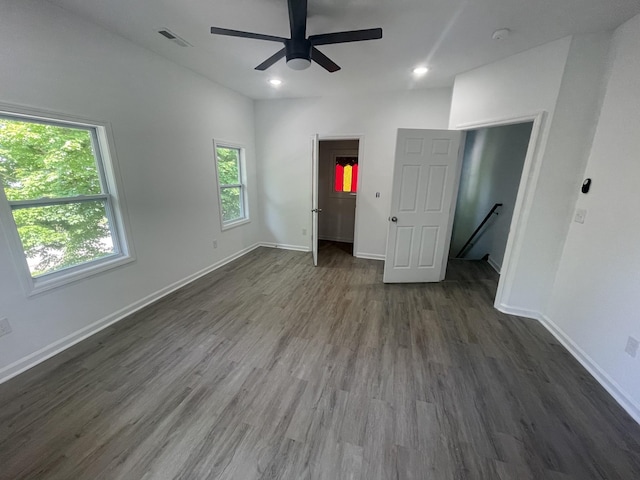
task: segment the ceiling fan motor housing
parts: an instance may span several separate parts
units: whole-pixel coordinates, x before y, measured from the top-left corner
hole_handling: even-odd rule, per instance
[[[285,46],[286,57],[287,65],[294,70],[302,70],[308,68],[311,62],[311,55],[312,43],[307,39],[289,39],[284,42]]]

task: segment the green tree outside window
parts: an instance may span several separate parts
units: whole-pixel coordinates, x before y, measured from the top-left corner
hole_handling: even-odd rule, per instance
[[[29,266],[33,277],[115,253],[108,221],[106,201],[99,200],[74,202],[72,197],[102,194],[101,176],[97,164],[90,130],[56,125],[0,118],[0,178],[7,198],[12,206],[12,212]],[[20,201],[43,199],[68,199],[69,202],[45,205],[16,206]]]
[[[218,178],[220,186],[220,198],[222,210],[222,217],[223,223],[229,222],[243,218],[245,215],[244,211],[242,185],[240,166],[240,149],[229,147],[220,146],[216,147],[218,171]]]

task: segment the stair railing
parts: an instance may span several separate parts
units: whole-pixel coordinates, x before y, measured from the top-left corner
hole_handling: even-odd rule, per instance
[[[499,213],[495,211],[504,204],[500,203],[495,203],[489,212],[484,218],[477,228],[476,228],[467,241],[461,249],[456,256],[456,258],[460,258],[467,248],[471,243],[475,237],[480,231],[485,224],[491,217],[494,213],[499,216]]]

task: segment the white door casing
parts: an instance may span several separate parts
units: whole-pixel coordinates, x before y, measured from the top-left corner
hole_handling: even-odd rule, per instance
[[[398,129],[391,203],[383,282],[388,283],[437,282],[443,280],[445,275],[462,160],[464,132],[447,130]]]
[[[312,227],[311,236],[313,263],[316,267],[318,263],[318,216],[319,212],[318,203],[318,169],[319,161],[318,157],[319,153],[319,135],[315,134],[312,138],[312,208],[311,212],[312,216]]]

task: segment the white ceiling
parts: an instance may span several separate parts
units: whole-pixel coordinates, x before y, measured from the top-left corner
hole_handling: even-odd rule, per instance
[[[309,0],[308,35],[346,30],[382,27],[384,32],[381,40],[317,47],[343,68],[332,75],[315,64],[305,71],[292,71],[282,60],[263,73],[253,68],[280,49],[282,44],[250,39],[215,36],[208,33],[211,26],[289,37],[287,0],[49,0],[137,43],[179,64],[252,98],[305,97],[444,86],[451,85],[456,74],[571,34],[611,30],[640,11],[638,0]],[[182,48],[156,33],[163,26],[189,42],[193,47]],[[431,71],[421,79],[412,79],[411,70],[418,64],[426,64]],[[513,32],[506,40],[494,41],[491,37],[494,30],[505,27]],[[271,77],[279,77],[284,83],[276,89],[266,82]]]

